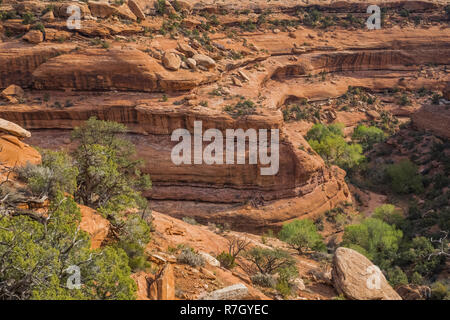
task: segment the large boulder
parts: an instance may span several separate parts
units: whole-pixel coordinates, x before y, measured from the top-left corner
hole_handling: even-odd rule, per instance
[[[122,6],[117,7],[117,14],[119,17],[124,19],[136,21],[137,19],[136,15],[132,12],[127,4],[120,5]]]
[[[55,19],[55,18],[54,14],[52,10],[51,10],[47,12],[41,16],[41,20],[46,21],[48,22],[56,20]]]
[[[199,296],[199,300],[240,300],[245,298],[248,297],[249,293],[248,288],[243,284],[242,285],[241,283],[230,286],[211,292],[200,297]]]
[[[169,70],[175,71],[180,69],[181,64],[181,60],[179,56],[176,54],[171,52],[166,52],[163,56],[162,58],[162,62],[165,68]]]
[[[111,5],[107,4],[109,3],[99,2],[89,1],[88,4],[90,11],[92,16],[100,18],[107,18],[117,13],[117,9]]]
[[[29,32],[24,35],[22,39],[28,42],[33,44],[37,44],[43,42],[44,39],[43,34],[40,30],[30,30]]]
[[[128,6],[131,11],[137,18],[141,19],[145,19],[145,14],[143,10],[140,6],[137,1],[133,0],[129,0],[128,2]]]
[[[21,98],[24,96],[24,92],[22,88],[19,86],[12,84],[2,91],[1,96],[4,98],[8,99],[11,97],[17,98]]]
[[[92,15],[91,14],[88,4],[83,2],[78,1],[74,1],[72,2],[52,3],[53,7],[53,13],[55,17],[62,18],[67,18],[71,16],[74,12],[73,10],[67,10],[72,6],[77,6],[80,10],[80,14],[81,18],[88,16]]]
[[[197,53],[192,47],[185,43],[179,42],[178,42],[177,46],[177,50],[184,54],[186,57],[190,58],[197,54]]]
[[[0,118],[0,132],[2,132],[21,138],[27,138],[31,137],[31,133],[18,125],[12,122]]]
[[[345,295],[346,298],[354,300],[401,300],[400,296],[389,284],[380,269],[364,256],[356,251],[348,248],[341,247],[336,250],[333,260],[332,278],[335,289],[341,294]]]
[[[132,1],[136,4],[145,15],[156,15],[155,0],[131,0]],[[129,5],[131,10],[133,11],[132,4],[130,7],[130,1],[128,3]]]
[[[108,18],[112,16],[117,16],[124,19],[133,20],[137,20],[136,16],[127,4],[123,4],[119,6],[114,6],[109,4],[105,2],[99,2],[89,1],[88,4],[92,16],[99,18]]]
[[[208,69],[213,68],[216,66],[216,62],[211,58],[205,55],[201,54],[197,54],[192,57],[195,61],[196,61],[197,65],[202,66],[208,68]]]
[[[207,263],[212,266],[216,267],[220,267],[220,262],[215,258],[209,254],[205,252],[200,251],[199,254],[199,255],[203,257],[203,258],[206,262]]]

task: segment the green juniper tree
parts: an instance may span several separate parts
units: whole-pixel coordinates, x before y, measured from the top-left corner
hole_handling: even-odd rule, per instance
[[[9,215],[5,215],[0,218],[0,300],[33,299],[135,299],[136,285],[130,277],[131,271],[128,265],[128,258],[123,250],[110,247],[91,251],[89,236],[84,232],[80,231],[79,226],[81,215],[79,208],[72,198],[59,192],[55,196],[46,215],[17,209]],[[71,266],[77,266],[80,270],[80,279],[81,287],[77,289],[68,289],[67,280],[70,274],[66,270]]]

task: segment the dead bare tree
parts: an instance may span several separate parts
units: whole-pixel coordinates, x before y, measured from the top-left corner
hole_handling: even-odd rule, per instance
[[[432,253],[428,256],[428,260],[429,260],[434,256],[441,256],[450,257],[450,254],[446,251],[448,251],[448,245],[446,240],[448,236],[448,232],[446,231],[440,231],[445,235],[439,239],[434,240],[433,238],[430,238],[430,241],[434,243],[438,243],[439,245],[439,247],[437,251]]]
[[[247,240],[246,238],[242,239],[237,237],[233,237],[230,239],[228,239],[228,252],[233,258],[234,259],[243,251],[250,245],[251,241]]]

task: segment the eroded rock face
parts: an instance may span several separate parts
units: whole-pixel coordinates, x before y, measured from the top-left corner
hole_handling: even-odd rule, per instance
[[[161,64],[149,56],[138,50],[128,50],[112,49],[107,51],[100,49],[89,49],[84,52],[62,55],[49,60],[38,67],[33,73],[34,85],[35,89],[53,89],[58,90],[66,88],[89,91],[102,90],[116,90],[154,92],[189,90],[205,82],[212,81],[216,75],[209,73],[194,74],[188,71],[182,70],[176,73],[166,71]]]
[[[341,247],[336,250],[333,260],[332,278],[335,289],[349,299],[356,300],[401,300],[401,298],[389,284],[380,270],[369,260],[364,256],[354,250],[347,248]]]
[[[4,43],[0,45],[0,88],[5,88],[12,84],[18,85],[22,87],[29,87],[32,83],[32,74],[36,68],[49,59],[63,53],[66,53],[75,48],[75,44],[41,44],[31,47],[30,46],[24,47],[17,44],[8,44]]]

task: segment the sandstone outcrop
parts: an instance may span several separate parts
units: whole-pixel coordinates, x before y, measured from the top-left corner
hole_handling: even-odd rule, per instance
[[[0,167],[8,167],[10,168],[23,166],[28,163],[35,164],[39,164],[41,161],[41,156],[38,151],[22,141],[24,138],[32,136],[29,132],[16,124],[0,118]]]
[[[0,43],[0,74],[2,75],[0,78],[0,88],[5,88],[12,84],[18,85],[22,87],[29,87],[32,83],[32,74],[36,68],[49,59],[58,55],[69,52],[71,49],[75,48],[75,44],[52,44],[50,45],[41,43],[32,47],[28,46],[24,47],[18,44],[12,44]]]
[[[27,138],[31,136],[31,133],[18,125],[12,122],[0,118],[0,132],[1,132],[13,135],[20,138]]]
[[[16,136],[10,135],[4,133],[0,133],[0,165],[5,166],[10,168],[23,166],[27,164],[27,163],[38,164],[41,162],[41,157],[39,153],[35,149],[24,143]]]
[[[9,86],[4,90],[2,91],[0,96],[5,99],[12,103],[19,103],[19,100],[24,97],[24,92],[22,88],[14,84]]]
[[[369,260],[364,256],[354,250],[347,248],[341,247],[336,250],[333,260],[332,278],[335,289],[349,299],[356,300],[401,300],[401,298],[389,284],[381,271]]]
[[[150,299],[155,300],[175,300],[175,281],[173,272],[173,268],[171,264],[166,264],[161,271],[160,275],[156,279],[150,286],[149,291],[149,295]]]
[[[90,237],[91,241],[91,248],[94,249],[100,248],[103,242],[107,237],[110,228],[110,224],[108,220],[102,217],[99,213],[92,209],[83,205],[79,205],[82,217],[81,216],[80,229],[88,233]]]
[[[204,73],[194,74],[188,71],[181,70],[176,73],[166,71],[163,66],[154,59],[138,50],[128,50],[112,49],[107,51],[100,49],[89,49],[83,52],[58,56],[40,65],[33,73],[34,87],[38,89],[47,89],[60,90],[66,88],[91,91],[100,90],[116,90],[152,92],[189,90],[199,85],[212,81],[216,76],[212,73]]]

